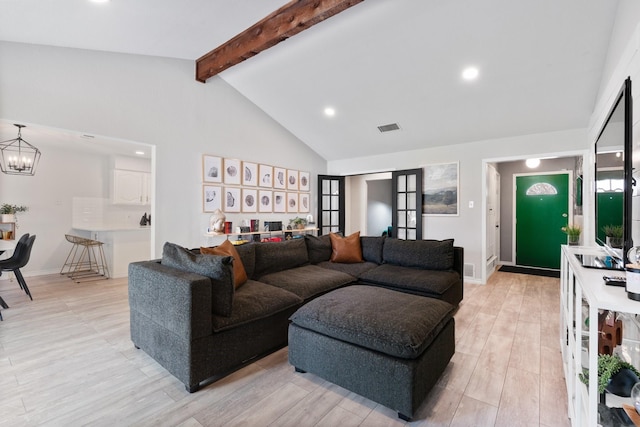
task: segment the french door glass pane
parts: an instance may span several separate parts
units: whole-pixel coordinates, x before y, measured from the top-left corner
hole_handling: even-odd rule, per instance
[[[407,209],[415,210],[416,208],[416,193],[407,193]]]
[[[400,192],[406,192],[406,177],[404,176],[399,176],[397,180],[397,191]]]
[[[414,229],[407,229],[407,239],[410,240],[416,240],[416,230]]]
[[[330,189],[331,181],[327,180],[323,180],[322,183],[322,194],[330,194]]]
[[[400,209],[407,209],[406,198],[406,193],[398,193],[397,196],[397,204],[398,204],[397,208]]]
[[[339,208],[339,204],[340,198],[337,194],[336,196],[331,196],[331,209],[334,210],[338,210]]]
[[[397,215],[397,223],[398,227],[406,227],[406,215],[404,211],[400,211]]]
[[[399,228],[397,231],[398,236],[396,237],[401,240],[406,240],[406,230],[402,228]]]
[[[408,182],[407,183],[407,191],[411,191],[415,192],[416,190],[416,176],[414,175],[408,175],[407,178]]]
[[[416,213],[413,211],[409,211],[407,212],[408,222],[408,226],[411,227],[415,228],[416,226]]]
[[[332,211],[331,214],[331,225],[333,225],[337,226],[339,223],[339,212],[337,211]]]
[[[322,214],[322,223],[328,225],[330,225],[331,224],[330,219],[331,219],[330,215],[330,211],[323,211]]]
[[[338,194],[339,192],[339,181],[335,180],[332,180],[331,183],[331,194]]]
[[[330,209],[331,207],[331,197],[329,196],[324,196],[322,197],[323,203],[322,209],[325,210]]]

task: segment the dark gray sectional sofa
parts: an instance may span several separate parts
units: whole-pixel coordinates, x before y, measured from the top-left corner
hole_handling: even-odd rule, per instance
[[[331,263],[331,243],[327,235],[318,237],[313,236],[281,242],[253,243],[235,247],[250,279],[238,288],[233,288],[233,257],[200,254],[198,250],[189,250],[170,243],[164,244],[163,259],[131,263],[129,267],[129,290],[131,337],[134,345],[147,353],[183,383],[190,392],[197,391],[203,382],[214,381],[253,360],[287,345],[289,318],[305,302],[335,289],[357,283],[383,287],[408,293],[441,299],[457,306],[463,296],[463,248],[453,246],[453,240],[437,241],[433,240],[405,241],[382,237],[360,237],[364,262],[351,264]]]

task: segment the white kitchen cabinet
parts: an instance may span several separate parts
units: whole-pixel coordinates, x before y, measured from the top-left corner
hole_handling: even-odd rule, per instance
[[[151,197],[150,184],[151,180],[150,173],[137,171],[115,169],[114,171],[113,198],[113,204],[148,205],[151,203]]]

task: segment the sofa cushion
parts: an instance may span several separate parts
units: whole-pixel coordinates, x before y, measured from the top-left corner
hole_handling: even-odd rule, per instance
[[[453,268],[454,264],[454,252],[453,247],[454,239],[449,239],[440,241],[436,240],[425,240],[409,241],[390,238],[385,240],[383,248],[383,262],[406,267],[412,267],[433,270],[448,270]]]
[[[317,264],[321,262],[327,261],[330,259],[332,251],[331,241],[329,235],[327,234],[320,236],[316,236],[308,234],[304,236],[310,264]]]
[[[367,271],[375,268],[379,265],[371,262],[353,263],[336,263],[329,261],[325,261],[316,265],[322,268],[328,269],[345,273],[350,275],[354,277],[354,279],[358,277]]]
[[[360,232],[358,231],[346,237],[342,237],[335,233],[329,233],[332,248],[332,252],[330,260],[333,262],[346,263],[352,263],[363,262],[362,253],[362,249],[360,241]]]
[[[236,289],[245,283],[248,279],[243,263],[235,247],[229,240],[225,240],[223,243],[216,247],[200,247],[200,253],[205,254],[212,255],[229,256],[233,257],[234,284]]]
[[[394,288],[424,295],[431,295],[438,296],[442,295],[452,286],[458,286],[460,283],[460,277],[458,273],[454,271],[430,270],[419,269],[388,264],[383,264],[371,270],[365,272],[357,277],[359,280],[365,282]]]
[[[284,289],[297,295],[305,300],[328,291],[355,281],[355,277],[348,274],[337,271],[327,270],[315,265],[304,266],[262,276],[259,281]]]
[[[302,299],[294,294],[283,289],[252,280],[248,280],[244,285],[236,291],[234,298],[234,307],[231,317],[218,316],[214,315],[212,320],[214,333],[235,328],[241,325],[265,318],[294,306],[301,305]]]
[[[383,247],[386,237],[384,236],[361,236],[360,239],[362,250],[362,255],[364,260],[368,262],[372,262],[378,264],[382,264],[383,260]]]
[[[409,359],[415,359],[427,348],[451,318],[455,307],[447,302],[374,287],[356,285],[336,290],[313,300],[301,307],[290,318],[294,324],[330,337],[394,356]]]
[[[255,269],[255,245],[251,243],[235,246],[236,250],[238,253],[241,259],[247,275],[249,278],[253,277]]]
[[[234,292],[235,288],[233,280],[233,269],[232,262],[233,258],[229,256],[207,255],[194,253],[176,244],[166,242],[163,247],[162,264],[182,271],[195,273],[210,278],[212,286],[212,312],[221,316],[230,316],[232,312]]]
[[[277,272],[301,266],[309,262],[306,245],[304,239],[294,239],[281,242],[275,242],[255,243],[255,257],[256,261],[255,266],[254,278],[260,278],[266,274]]]

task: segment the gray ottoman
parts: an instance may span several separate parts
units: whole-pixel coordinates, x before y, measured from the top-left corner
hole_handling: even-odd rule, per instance
[[[289,361],[298,372],[310,372],[365,397],[397,411],[401,419],[410,420],[417,409],[446,367],[455,350],[453,305],[440,300],[408,294],[377,287],[355,285],[330,292],[307,303],[292,315],[289,330]]]

